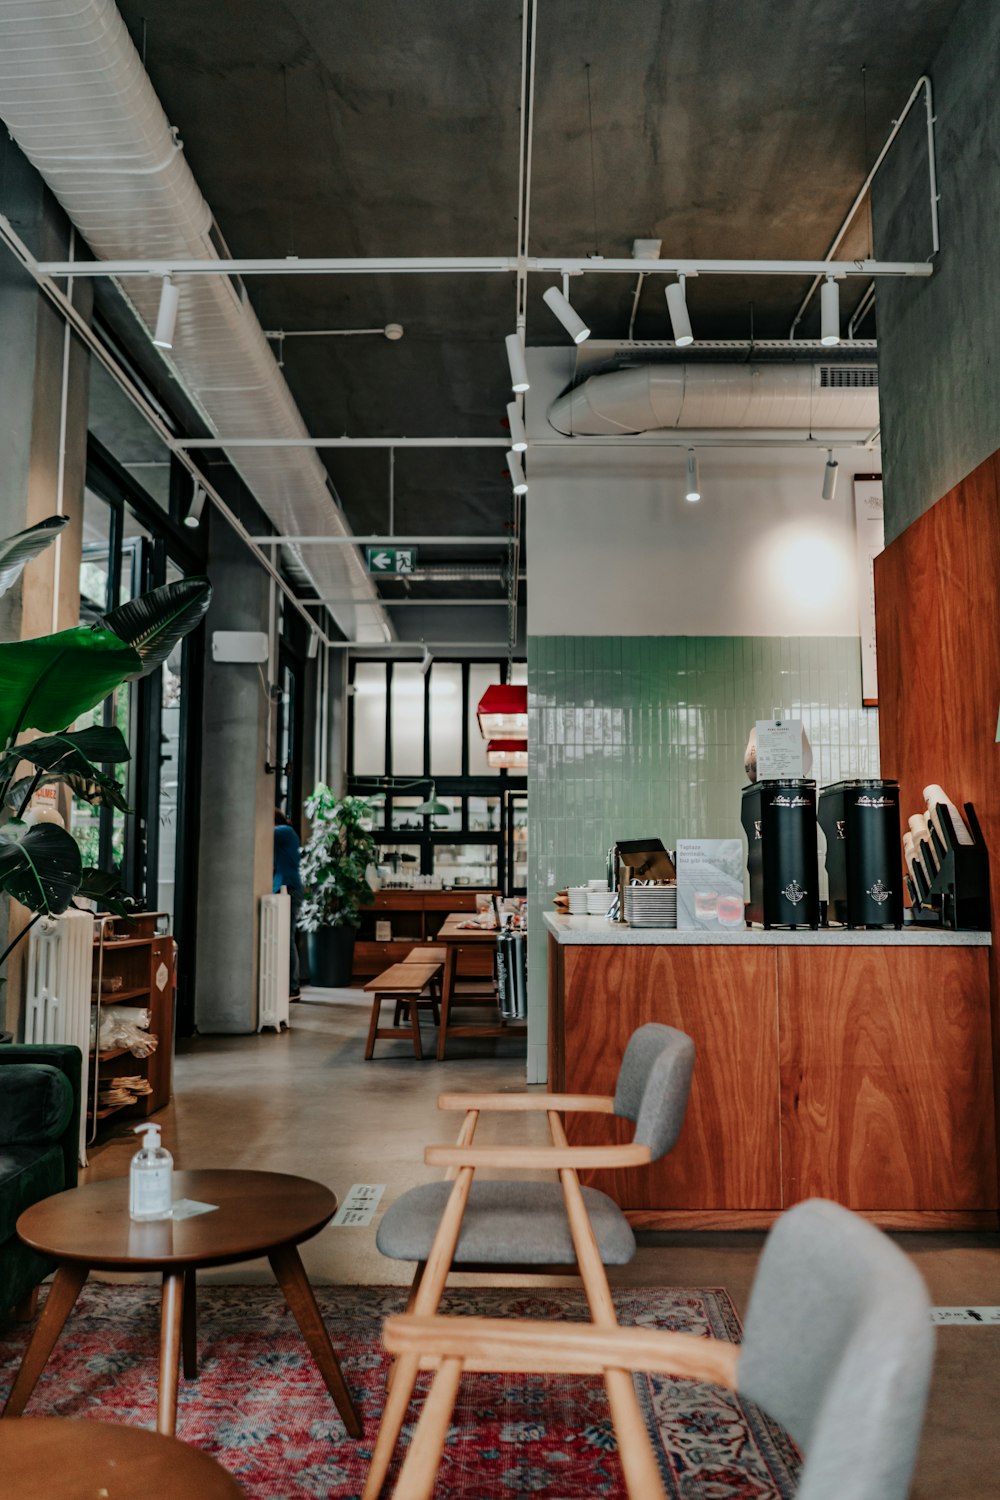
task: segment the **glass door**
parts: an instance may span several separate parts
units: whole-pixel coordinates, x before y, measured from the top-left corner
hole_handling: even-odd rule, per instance
[[[525,792],[506,791],[505,797],[504,837],[505,843],[505,885],[504,894],[509,897],[527,895],[528,819],[528,798]]]

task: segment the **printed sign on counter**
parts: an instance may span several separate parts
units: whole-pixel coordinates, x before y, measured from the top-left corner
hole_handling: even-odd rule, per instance
[[[799,779],[804,775],[803,729],[802,720],[788,719],[780,721],[770,720],[756,722],[757,758],[757,780],[774,779]]]
[[[736,932],[744,928],[744,860],[743,845],[741,839],[710,839],[706,840],[678,840],[676,851],[677,883],[677,928]]]

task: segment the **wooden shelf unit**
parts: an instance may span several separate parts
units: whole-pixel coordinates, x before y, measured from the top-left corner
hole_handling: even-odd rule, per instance
[[[372,903],[361,908],[362,919],[355,945],[352,975],[353,979],[373,977],[393,963],[403,961],[415,945],[434,940],[448,914],[454,912],[475,912],[478,897],[499,895],[497,891],[473,890],[391,889],[378,892]],[[462,979],[490,977],[493,972],[493,950],[468,949],[459,956],[458,977]],[[375,941],[375,924],[377,920],[391,920],[393,937],[388,941]]]
[[[152,1086],[152,1092],[138,1097],[133,1104],[99,1107],[95,1113],[98,1121],[120,1113],[126,1118],[142,1119],[166,1105],[171,1095],[174,1021],[175,949],[173,935],[157,933],[158,922],[167,914],[152,912],[124,918],[103,917],[105,930],[102,977],[121,976],[123,984],[119,991],[98,990],[101,951],[99,942],[94,941],[91,1004],[132,1006],[150,1011],[150,1032],[158,1038],[158,1048],[146,1058],[135,1057],[126,1047],[100,1050],[97,1057],[98,1093],[112,1085],[117,1077],[142,1075]],[[94,1063],[92,1055],[87,1077],[93,1079]]]

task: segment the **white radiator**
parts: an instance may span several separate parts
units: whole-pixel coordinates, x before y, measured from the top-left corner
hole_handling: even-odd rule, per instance
[[[287,892],[261,896],[259,943],[258,1014],[258,1032],[270,1026],[277,1030],[289,1025],[289,977],[291,902]]]
[[[34,925],[29,936],[25,1017],[25,1042],[30,1043],[63,1043],[77,1045],[83,1054],[79,1157],[81,1165],[86,1165],[86,1107],[91,1039],[91,1002],[94,920],[90,913],[70,910],[58,917],[44,917]]]

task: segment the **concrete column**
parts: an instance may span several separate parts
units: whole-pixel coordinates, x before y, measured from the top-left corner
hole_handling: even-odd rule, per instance
[[[6,253],[0,259],[0,427],[0,536],[10,535],[56,513],[68,514],[72,521],[52,547],[27,567],[18,584],[0,602],[0,640],[29,639],[75,625],[79,618],[79,572],[86,459],[89,353],[75,337],[67,337],[64,321],[39,293],[30,277]],[[66,258],[71,236],[63,213],[16,147],[5,137],[0,142],[0,209],[11,219],[22,238],[43,258]],[[22,945],[8,963],[0,1015],[5,1014],[4,1028],[19,1033],[23,993]],[[3,903],[0,912],[0,949],[24,926],[29,914],[16,903]],[[90,287],[82,281],[74,292],[77,306],[89,313]]]
[[[265,759],[274,760],[274,716],[257,666],[213,662],[210,641],[215,630],[269,631],[271,579],[254,562],[245,544],[215,513],[210,517],[207,571],[215,591],[208,616],[202,732],[201,805],[195,1016],[198,1032],[243,1034],[255,1030],[257,1013],[259,897],[269,892],[272,886],[274,777],[265,772]]]

